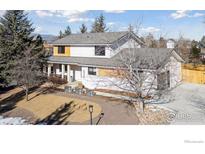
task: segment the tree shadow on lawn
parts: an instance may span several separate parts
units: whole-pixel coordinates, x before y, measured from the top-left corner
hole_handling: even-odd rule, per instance
[[[2,114],[9,111],[14,109],[15,107],[16,109],[16,103],[24,99],[25,93],[25,91],[23,90],[21,91],[16,93],[12,95],[1,101],[0,102],[0,114]],[[34,92],[37,88],[38,87],[34,87],[30,89],[30,93]]]
[[[25,99],[25,91],[23,90],[19,92],[12,95],[1,101],[0,102],[0,114],[2,114],[9,111],[14,109],[15,107],[16,109],[16,103],[24,99]],[[42,94],[55,93],[56,91],[55,89],[34,87],[29,89],[29,95],[34,92],[36,92],[38,93],[30,98],[29,99],[28,104],[29,102],[29,101]]]
[[[40,95],[45,94],[51,94],[61,91],[62,92],[65,90],[61,90],[55,87],[48,87],[44,88],[40,88],[36,90],[36,93],[38,93],[33,96],[29,98],[29,101],[35,98]]]
[[[65,120],[75,111],[72,110],[72,106],[70,105],[74,102],[72,101],[69,103],[67,103],[61,106],[48,116],[45,118],[41,120],[37,120],[35,124],[39,125],[43,124],[42,125],[46,124],[44,125],[61,125],[61,124],[65,125],[69,123],[69,122]]]

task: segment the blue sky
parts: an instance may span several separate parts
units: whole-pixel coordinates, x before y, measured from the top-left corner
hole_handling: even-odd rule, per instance
[[[176,38],[182,35],[187,38],[199,40],[205,33],[205,23],[203,23],[205,20],[205,11],[189,11],[185,10],[181,11],[167,11],[169,10],[163,11],[152,10],[129,11],[120,10],[98,11],[73,11],[69,10],[65,11],[45,10],[34,10],[32,11],[27,11],[29,15],[30,20],[33,22],[33,26],[36,27],[36,32],[43,34],[49,34],[58,35],[60,30],[64,30],[68,24],[71,28],[73,33],[79,32],[79,28],[82,23],[86,24],[89,30],[94,19],[102,13],[105,17],[107,26],[109,27],[109,31],[120,31],[127,30],[128,25],[131,24],[135,27],[140,21],[139,35],[146,35],[149,33],[153,33],[156,37],[163,36],[167,38]]]

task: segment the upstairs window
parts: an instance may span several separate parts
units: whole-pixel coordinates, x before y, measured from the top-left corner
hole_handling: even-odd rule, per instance
[[[96,75],[96,68],[94,67],[88,67],[88,75]]]
[[[95,46],[95,56],[105,56],[105,46]]]
[[[58,46],[58,54],[65,54],[65,46]]]

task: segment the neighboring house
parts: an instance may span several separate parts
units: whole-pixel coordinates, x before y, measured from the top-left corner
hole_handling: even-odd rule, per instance
[[[86,87],[91,88],[96,88],[99,84],[102,88],[104,83],[101,79],[105,79],[112,78],[112,74],[119,65],[118,60],[122,52],[125,53],[129,51],[129,49],[135,50],[136,56],[144,55],[149,57],[153,52],[157,56],[163,59],[163,55],[167,55],[172,64],[175,64],[175,67],[170,67],[169,71],[166,78],[169,87],[173,87],[176,83],[173,83],[181,80],[181,62],[183,62],[182,58],[172,49],[163,48],[163,49],[145,48],[144,42],[137,36],[131,32],[107,32],[105,33],[94,33],[76,34],[72,34],[56,41],[52,42],[53,48],[53,54],[48,60],[48,66],[47,70],[48,76],[55,75],[59,76],[69,82],[77,81],[81,81]],[[174,77],[172,76],[173,72],[178,75]],[[165,65],[168,63],[167,59]]]
[[[53,52],[53,45],[51,43],[59,38],[57,37],[52,35],[48,35],[42,34],[41,36],[43,40],[44,44],[44,46],[45,50],[49,52],[50,54],[51,56]]]
[[[167,48],[175,48],[176,44],[176,41],[173,39],[168,39],[166,44]]]

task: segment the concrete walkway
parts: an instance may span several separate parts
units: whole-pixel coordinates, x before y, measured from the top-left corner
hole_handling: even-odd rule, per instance
[[[189,125],[196,124],[205,124],[205,85],[183,83],[171,92],[171,93],[168,97],[174,98],[174,100],[170,103],[165,104],[161,104],[158,106],[162,106],[170,109],[174,111],[176,115],[174,119],[171,124],[185,124]]]
[[[65,96],[70,97],[78,98],[80,99],[94,102],[98,104],[102,107],[102,111],[104,114],[103,118],[100,120],[99,125],[135,125],[139,123],[138,119],[133,110],[134,109],[131,109],[129,105],[125,103],[122,103],[122,101],[118,99],[100,96],[91,97],[87,96],[76,95],[70,94],[66,94],[64,93]],[[98,117],[93,120],[93,124],[96,124],[99,119],[99,117]],[[83,124],[89,124],[90,121],[87,121]]]

